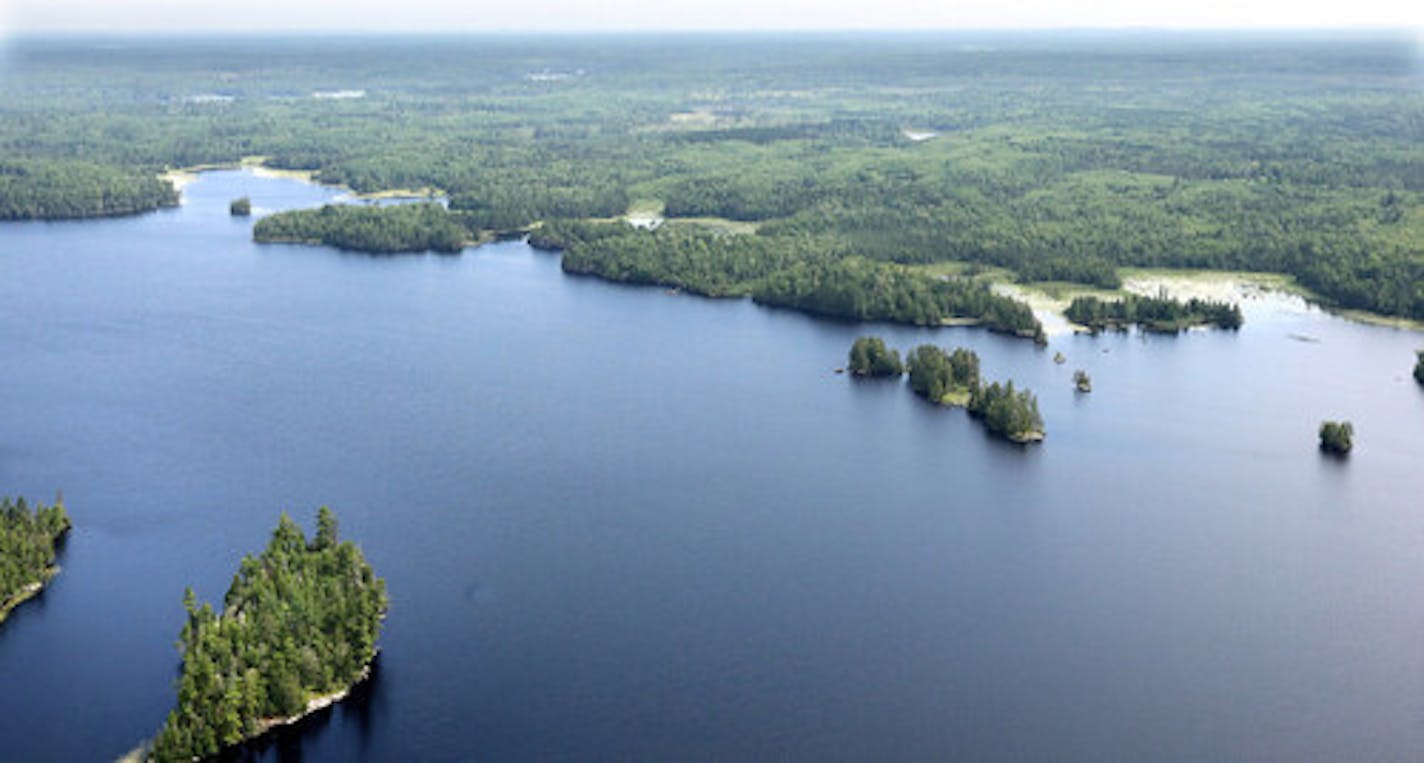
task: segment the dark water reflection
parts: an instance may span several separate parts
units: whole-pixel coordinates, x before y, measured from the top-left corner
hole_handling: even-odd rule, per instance
[[[53,587],[0,628],[0,760],[88,760],[115,757],[155,730],[171,705],[183,586],[219,599],[241,555],[261,547],[281,508],[309,523],[316,505],[330,504],[389,584],[393,599],[378,676],[361,696],[248,754],[264,760],[723,758],[1414,758],[1424,746],[1424,596],[1424,396],[1408,374],[1424,335],[1344,323],[1288,298],[1251,300],[1243,332],[1055,338],[1049,349],[972,330],[873,329],[902,350],[923,341],[973,346],[987,371],[1037,390],[1050,435],[1042,447],[1024,449],[989,438],[960,412],[926,407],[898,383],[856,383],[832,372],[861,328],[773,310],[562,276],[556,258],[508,241],[456,256],[369,257],[250,243],[250,222],[227,217],[228,200],[249,194],[260,210],[318,204],[333,192],[239,173],[214,173],[188,189],[186,207],[141,218],[0,227],[0,490],[44,498],[62,488],[77,523]],[[1327,417],[1354,421],[1357,449],[1346,462],[1319,454],[1314,430]],[[1093,375],[1091,396],[1072,392],[1073,368]]]

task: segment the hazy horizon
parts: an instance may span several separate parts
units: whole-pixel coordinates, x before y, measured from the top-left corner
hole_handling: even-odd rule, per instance
[[[160,0],[139,0],[120,4],[98,0],[9,0],[0,6],[0,28],[6,36],[70,33],[537,33],[933,31],[937,32],[1093,30],[1104,31],[1417,31],[1424,27],[1424,10],[1402,10],[1393,0],[1363,0],[1348,4],[1328,2],[1287,3],[1282,0],[1219,0],[1169,7],[1118,0],[1109,0],[1089,8],[1064,0],[1033,0],[1011,4],[980,0],[940,3],[927,0],[889,0],[873,5],[841,1],[783,0],[707,0],[646,6],[625,1],[592,5],[574,0],[532,0],[522,3],[470,4],[439,0],[409,0],[400,6],[399,18],[391,19],[391,5],[380,0],[254,0],[240,4],[211,0],[194,0],[180,5]]]

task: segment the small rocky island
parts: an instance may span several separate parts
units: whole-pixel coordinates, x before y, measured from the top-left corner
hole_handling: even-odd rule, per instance
[[[231,216],[238,217],[249,217],[252,213],[252,208],[251,201],[249,197],[244,196],[232,201],[229,208]]]
[[[1324,421],[1319,428],[1320,448],[1323,452],[1339,455],[1349,454],[1353,445],[1353,427],[1350,421]]]
[[[883,339],[876,337],[861,337],[855,340],[849,353],[849,370],[853,375],[865,377],[899,377],[905,371],[898,350],[887,348]]]
[[[1082,393],[1088,393],[1092,391],[1092,384],[1090,376],[1083,369],[1078,369],[1073,373],[1073,378],[1076,391]]]
[[[229,751],[278,727],[295,722],[344,698],[352,688],[367,678],[377,653],[377,638],[388,604],[384,581],[376,577],[356,544],[338,539],[337,519],[325,506],[319,511],[317,532],[309,543],[300,527],[283,513],[265,551],[243,559],[218,612],[210,604],[199,605],[190,588],[184,598],[187,617],[177,644],[183,656],[177,704],[154,742],[131,757],[161,761],[186,761],[212,757]]]
[[[50,506],[38,505],[32,511],[23,497],[13,500],[0,497],[0,623],[20,604],[38,594],[59,569],[55,563],[58,549],[72,525],[60,499]]]

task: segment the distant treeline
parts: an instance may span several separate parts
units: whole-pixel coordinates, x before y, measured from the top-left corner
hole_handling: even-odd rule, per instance
[[[56,543],[72,527],[62,503],[57,502],[49,506],[39,505],[31,509],[23,497],[13,500],[0,497],[0,621],[3,621],[12,607],[32,594],[55,573]]]
[[[1183,301],[1165,297],[1154,297],[1129,294],[1118,300],[1103,300],[1092,296],[1074,298],[1064,314],[1069,320],[1092,329],[1124,328],[1135,325],[1154,332],[1174,333],[1193,326],[1208,325],[1231,330],[1239,329],[1244,321],[1240,307],[1232,303],[1198,299]]]
[[[385,206],[363,205],[326,205],[317,209],[282,212],[265,217],[253,225],[254,240],[264,243],[285,242],[328,245],[343,249],[373,253],[397,253],[433,251],[451,253],[460,251],[470,237],[468,230],[440,205],[433,203],[414,203]]]
[[[576,39],[394,42],[377,48],[338,41],[302,51],[280,41],[229,41],[201,48],[153,41],[111,49],[36,42],[23,44],[8,59],[0,128],[0,219],[118,214],[172,202],[171,189],[152,178],[162,169],[262,156],[276,167],[313,170],[319,179],[363,190],[434,187],[448,193],[456,222],[472,230],[511,230],[562,219],[615,217],[634,201],[659,200],[671,217],[717,217],[750,222],[781,251],[808,237],[827,258],[902,264],[960,261],[1007,268],[1023,281],[1062,280],[1116,288],[1122,266],[1220,268],[1286,273],[1335,304],[1424,319],[1424,94],[1418,87],[1417,42],[1407,37],[1232,39],[1167,34],[1082,41],[995,36],[991,51],[971,51],[936,38],[818,38],[685,40],[676,45],[631,39],[597,47]],[[835,313],[894,313],[928,321],[944,307],[864,307],[784,285],[790,300],[831,304]],[[304,97],[337,81],[362,83],[365,97],[342,101]],[[381,250],[408,249],[407,236],[362,235],[346,243]],[[746,279],[726,272],[686,284],[711,291]],[[672,260],[687,255],[677,237],[660,237]],[[553,79],[525,76],[549,70],[568,74]]]

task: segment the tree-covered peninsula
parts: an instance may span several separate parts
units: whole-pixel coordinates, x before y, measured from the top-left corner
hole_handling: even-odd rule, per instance
[[[254,225],[253,238],[260,243],[295,243],[331,246],[348,250],[372,253],[459,252],[471,237],[468,230],[440,205],[435,203],[412,203],[386,206],[364,205],[326,205],[316,209],[299,210],[277,213],[263,218]]]
[[[72,526],[69,518],[60,500],[49,506],[40,505],[31,510],[23,496],[15,500],[5,497],[0,499],[0,622],[4,621],[13,608],[38,593],[58,569],[55,565],[57,545]]]
[[[853,375],[868,377],[897,377],[904,373],[904,366],[897,350],[887,347],[883,339],[879,337],[860,337],[854,341],[848,355],[848,369]]]
[[[182,661],[177,703],[148,753],[156,761],[184,761],[210,757],[338,699],[366,677],[377,652],[377,638],[388,603],[384,581],[376,577],[355,543],[339,540],[336,517],[325,506],[319,511],[317,532],[309,543],[300,527],[283,513],[265,551],[243,559],[218,612],[206,603],[199,605],[190,588],[184,598],[187,617],[179,638]]]
[[[171,182],[138,170],[93,164],[81,161],[44,159],[20,161],[0,159],[0,220],[63,219],[127,215],[177,205],[180,197]]]
[[[698,226],[664,226],[656,230],[644,230],[619,222],[601,223],[577,222],[547,225],[531,234],[531,242],[542,248],[564,249],[562,268],[569,273],[594,275],[612,281],[670,286],[706,296],[723,297],[750,296],[758,303],[842,319],[936,326],[954,323],[983,325],[993,330],[1036,339],[1043,338],[1043,329],[1026,303],[994,293],[987,284],[968,278],[936,278],[899,265],[856,256],[839,249],[833,240],[801,236],[776,237],[725,233]]]
[[[1074,298],[1064,314],[1069,320],[1095,331],[1112,328],[1125,328],[1135,325],[1152,332],[1175,333],[1194,326],[1213,326],[1223,329],[1238,330],[1244,321],[1240,307],[1232,303],[1198,299],[1182,301],[1162,296],[1157,297],[1129,294],[1118,300],[1104,300],[1089,296]]]

